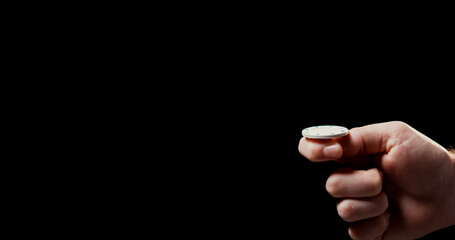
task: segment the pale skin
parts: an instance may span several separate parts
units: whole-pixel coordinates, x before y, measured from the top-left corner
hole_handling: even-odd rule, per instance
[[[327,180],[326,187],[329,194],[338,199],[337,210],[341,218],[350,223],[348,231],[350,237],[356,240],[371,239],[415,239],[442,228],[455,225],[455,153],[449,151],[403,122],[387,122],[351,129],[347,136],[334,139],[315,139],[301,138],[299,145],[299,150],[302,155],[311,161],[318,162],[334,160],[346,165],[332,173]]]

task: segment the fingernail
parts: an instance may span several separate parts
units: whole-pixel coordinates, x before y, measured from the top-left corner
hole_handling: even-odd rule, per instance
[[[325,157],[333,158],[340,157],[341,155],[341,147],[337,144],[332,145],[328,146],[323,149],[323,153]]]

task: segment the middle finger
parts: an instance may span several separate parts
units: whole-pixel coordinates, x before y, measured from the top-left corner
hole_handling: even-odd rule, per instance
[[[343,198],[366,197],[372,197],[377,195],[381,192],[382,188],[382,175],[378,169],[374,168],[367,170],[355,170],[348,168],[340,168],[330,175],[326,183],[326,188],[330,195],[337,198]]]

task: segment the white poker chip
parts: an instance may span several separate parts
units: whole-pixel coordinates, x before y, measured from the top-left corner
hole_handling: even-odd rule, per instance
[[[302,130],[302,135],[307,138],[318,139],[329,139],[333,138],[346,136],[348,133],[348,129],[344,127],[340,126],[330,125],[322,125],[320,126],[315,126],[306,128]]]

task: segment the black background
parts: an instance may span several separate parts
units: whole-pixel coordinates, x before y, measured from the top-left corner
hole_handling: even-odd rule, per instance
[[[72,206],[77,211],[84,208],[84,201],[95,207],[101,218],[92,218],[87,214],[82,221],[97,227],[100,222],[114,222],[110,227],[129,222],[136,228],[152,229],[149,233],[162,226],[166,233],[215,239],[222,237],[320,238],[348,239],[347,224],[336,215],[335,200],[325,191],[325,180],[338,166],[335,162],[313,163],[300,156],[297,149],[302,129],[312,125],[335,124],[350,128],[383,121],[402,120],[446,147],[453,143],[453,41],[443,22],[449,22],[442,13],[430,23],[428,17],[389,20],[396,12],[381,13],[364,22],[369,10],[353,15],[343,12],[333,18],[325,6],[316,8],[309,6],[209,6],[196,6],[196,11],[177,4],[161,15],[152,13],[133,14],[152,18],[134,20],[121,26],[104,17],[107,22],[93,28],[95,34],[102,34],[109,24],[114,34],[96,40],[93,34],[62,47],[83,51],[76,64],[64,61],[51,67],[63,76],[70,75],[92,82],[93,77],[105,80],[99,89],[89,84],[88,91],[105,94],[97,101],[90,101],[82,116],[72,112],[67,117],[77,122],[74,131],[79,131],[78,124],[90,126],[95,135],[82,133],[72,154],[86,155],[80,149],[100,149],[97,155],[86,153],[99,161],[92,161],[84,156],[80,168],[93,173],[101,180],[86,183],[93,194]],[[93,196],[112,189],[113,195],[101,198],[98,205],[92,203]],[[92,116],[104,113],[110,106],[115,113],[96,122]],[[453,228],[433,234],[436,238],[447,231],[454,235]],[[99,68],[97,73],[84,74],[86,69]],[[62,51],[62,57],[78,55]],[[124,133],[117,139],[119,125]],[[83,95],[74,98],[76,102],[87,97]],[[78,35],[69,28],[69,36]],[[38,67],[37,74],[48,69]],[[131,81],[131,89],[122,87]],[[61,61],[58,53],[53,61]],[[119,90],[109,88],[116,83]],[[24,39],[37,39],[34,35]]]

